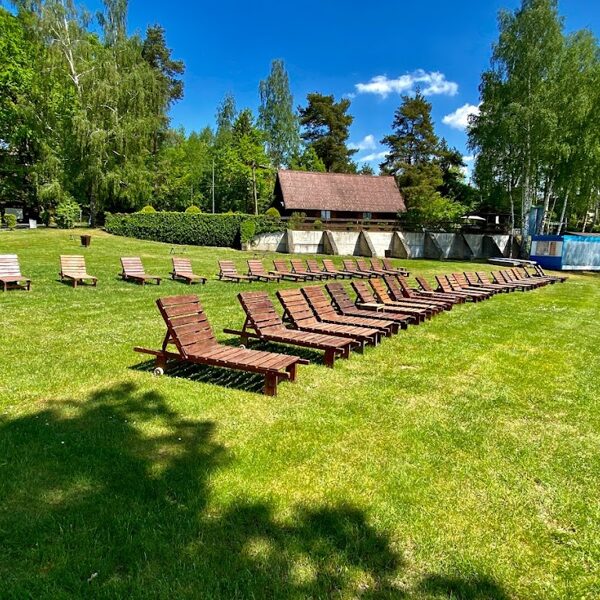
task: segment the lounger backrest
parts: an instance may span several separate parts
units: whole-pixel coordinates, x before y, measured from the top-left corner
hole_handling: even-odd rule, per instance
[[[334,283],[329,283],[325,286],[333,301],[342,311],[355,308],[354,304],[351,299],[346,290],[342,284],[338,282]]]
[[[488,273],[482,272],[477,272],[476,274],[479,279],[480,282],[484,284],[490,284],[492,283],[487,274]]]
[[[451,287],[453,291],[460,291],[462,290],[462,286],[456,278],[454,274],[450,274],[446,276],[447,280]]]
[[[307,262],[308,269],[310,272],[317,273],[321,272],[321,270],[316,259],[307,259],[306,264]]]
[[[516,279],[509,270],[502,270],[500,271],[505,280],[509,282],[516,282]]]
[[[345,270],[350,271],[356,271],[357,269],[356,264],[351,260],[343,260],[343,265]]]
[[[383,268],[387,270],[398,270],[398,269],[394,267],[390,259],[382,259]]]
[[[377,303],[377,300],[372,292],[364,281],[353,281],[352,286],[361,302],[366,304],[369,303]]]
[[[387,283],[387,277],[389,277],[394,280],[394,284],[398,286],[398,287],[402,292],[402,296],[410,298],[416,297],[413,291],[409,286],[404,277],[400,276],[395,277],[391,276],[387,276],[385,277]]]
[[[517,278],[522,279],[527,279],[528,277],[527,272],[522,268],[515,268],[514,267],[513,272]]]
[[[323,289],[319,286],[311,286],[302,288],[302,292],[312,308],[314,312],[319,318],[324,319],[331,317],[335,317],[339,316],[332,305],[330,301],[325,294]]]
[[[392,300],[400,300],[403,296],[403,292],[401,287],[400,287],[396,278],[390,275],[385,275],[384,280],[386,284],[391,295]]]
[[[266,275],[265,270],[262,261],[255,259],[251,259],[247,261],[250,274],[255,275]]]
[[[258,333],[266,333],[271,329],[276,328],[278,329],[284,326],[282,321],[267,293],[261,291],[253,292],[243,292],[238,295],[238,299],[252,325]]]
[[[229,260],[220,260],[218,262],[221,274],[226,276],[237,277],[239,276],[237,269],[233,261]]]
[[[436,275],[435,278],[443,292],[448,293],[450,293],[455,290],[453,290],[446,276],[444,275]]]
[[[60,255],[61,272],[70,274],[75,275],[86,275],[86,269],[85,260],[83,256]]]
[[[491,273],[495,280],[499,283],[506,283],[508,282],[501,271],[492,271]]]
[[[453,273],[452,276],[461,287],[468,287],[469,284],[467,280],[464,275],[465,274],[459,273]]]
[[[541,276],[546,276],[546,275],[543,269],[540,264],[535,264],[534,267],[535,271]]]
[[[273,263],[276,271],[284,273],[289,273],[290,269],[285,260],[274,260]]]
[[[371,258],[369,262],[371,270],[374,270],[379,271],[383,270],[382,265],[380,260],[375,258]]]
[[[356,261],[357,267],[358,265],[359,270],[364,271],[369,271],[371,270],[364,259],[357,259]]]
[[[338,270],[335,265],[331,259],[323,259],[323,261],[324,269],[328,272],[334,272],[338,271]]]
[[[474,272],[464,272],[464,274],[465,278],[469,285],[473,286],[479,284],[479,280],[478,282],[477,277]]]
[[[202,306],[198,297],[194,295],[163,297],[156,301],[158,308],[166,323],[171,340],[176,346],[183,357],[193,354],[217,343],[214,333],[203,310]]]
[[[383,283],[380,279],[372,279],[369,280],[377,298],[381,302],[385,304],[393,301],[393,300],[386,289]]]
[[[433,289],[427,280],[422,276],[416,276],[415,278],[418,283],[423,290],[431,292],[434,291]]]
[[[175,273],[186,274],[192,274],[192,267],[190,259],[186,258],[173,257],[172,259],[173,269]]]
[[[291,264],[294,272],[301,273],[306,272],[306,268],[303,261],[300,259],[291,259]]]
[[[294,290],[279,290],[276,294],[290,319],[297,325],[309,325],[318,323],[311,308],[299,288]]]
[[[142,263],[140,257],[122,257],[121,260],[122,268],[124,273],[130,275],[137,275],[141,276],[145,275],[145,271]]]
[[[7,254],[9,255],[0,255],[0,277],[21,277],[20,267],[17,255]]]

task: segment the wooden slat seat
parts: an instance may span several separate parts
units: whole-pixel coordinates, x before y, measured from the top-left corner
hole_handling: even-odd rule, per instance
[[[334,305],[341,314],[350,316],[363,317],[367,317],[371,319],[380,319],[386,321],[391,321],[397,324],[399,328],[406,329],[409,324],[417,322],[414,317],[386,311],[375,311],[357,307],[351,299],[343,285],[339,282],[332,282],[325,285]]]
[[[555,283],[556,282],[544,277],[534,278],[529,277],[523,269],[516,268],[512,268],[508,270],[517,282],[523,281],[533,283],[538,283],[540,287]]]
[[[141,259],[138,257],[122,257],[121,259],[122,271],[120,275],[123,280],[130,280],[138,282],[144,285],[148,281],[155,281],[157,285],[160,285],[161,277],[152,275],[146,274]]]
[[[488,297],[480,294],[478,294],[456,289],[456,286],[453,286],[446,275],[436,275],[435,278],[439,286],[440,290],[446,293],[451,293],[456,295],[460,295],[466,299],[473,302],[477,302],[485,300]]]
[[[479,288],[488,290],[495,290],[502,293],[507,293],[515,291],[515,288],[507,287],[491,283],[487,284],[482,283],[475,272],[463,272],[465,279],[471,288],[472,287]]]
[[[376,280],[371,280],[370,283],[377,301],[383,304],[387,307],[391,307],[393,306],[401,309],[409,314],[423,314],[428,319],[429,319],[440,310],[420,305],[413,303],[406,299],[401,301],[395,300],[390,296],[387,288],[383,281],[378,279]]]
[[[516,285],[522,287],[524,290],[529,291],[535,289],[539,286],[537,284],[520,281],[515,280],[509,273],[507,270],[498,270],[496,271],[492,271],[492,275],[495,281],[504,282],[508,284]]]
[[[356,259],[356,264],[359,271],[368,274],[372,277],[381,277],[385,274],[381,271],[377,271],[372,269],[365,259]]]
[[[97,277],[87,274],[85,260],[84,256],[72,255],[60,255],[60,271],[59,275],[62,280],[67,280],[72,282],[74,288],[80,283],[84,283],[89,280],[93,286],[97,286]]]
[[[302,288],[302,292],[312,309],[315,315],[320,322],[329,323],[334,323],[369,327],[380,330],[382,334],[389,336],[398,332],[399,328],[398,324],[392,321],[388,321],[373,319],[369,317],[344,315],[338,313],[332,304],[331,301],[320,286],[311,286]]]
[[[374,277],[378,275],[359,270],[356,264],[352,259],[346,259],[342,261],[344,271],[350,273],[354,277],[366,279]]]
[[[180,280],[185,282],[190,285],[194,283],[206,284],[207,279],[194,273],[190,258],[173,257],[172,260],[173,269],[170,274],[173,280]]]
[[[300,290],[295,290],[278,290],[277,296],[284,309],[284,317],[288,319],[295,328],[303,331],[307,331],[315,333],[322,333],[344,337],[359,341],[361,344],[360,349],[364,348],[364,344],[377,345],[380,339],[380,331],[371,328],[319,322],[305,298]]]
[[[493,289],[485,289],[481,287],[474,286],[470,286],[463,273],[455,272],[448,276],[450,282],[452,286],[463,291],[472,292],[479,292],[483,295],[484,293],[488,298],[495,294],[499,293],[499,290]]]
[[[274,270],[269,273],[277,275],[283,280],[298,281],[302,282],[307,280],[306,276],[292,272],[290,268],[287,264],[285,260],[275,259],[277,260],[273,260]]]
[[[245,323],[241,331],[226,329],[225,332],[237,334],[241,336],[242,343],[246,344],[249,338],[256,338],[264,341],[290,345],[324,351],[324,364],[329,367],[333,367],[336,357],[348,358],[351,350],[356,344],[350,339],[343,337],[319,333],[313,333],[287,328],[281,319],[267,293],[262,291],[238,293],[238,298],[246,315]]]
[[[445,306],[464,303],[465,299],[461,297],[453,296],[435,292],[432,290],[423,290],[421,284],[417,282],[420,287],[414,288],[410,287],[406,278],[402,276],[396,276],[397,282],[401,289],[404,296],[409,297],[423,301],[445,305]]]
[[[451,290],[445,291],[438,285],[437,289],[432,288],[428,281],[422,276],[414,276],[422,292],[431,296],[432,297],[447,298],[453,301],[456,301],[460,303],[465,303],[469,298],[466,294],[454,294]]]
[[[398,276],[385,275],[384,280],[388,288],[392,300],[399,301],[409,301],[415,305],[434,309],[436,313],[445,310],[451,310],[453,305],[452,301],[426,298],[416,295],[411,289],[406,282],[404,277]]]
[[[525,291],[525,288],[522,286],[512,284],[508,284],[502,280],[494,278],[493,280],[489,278],[488,273],[482,271],[476,272],[477,277],[482,284],[482,285],[487,286],[493,285],[499,288],[503,288],[509,291]]]
[[[306,262],[309,273],[320,275],[322,279],[332,279],[337,278],[342,276],[335,273],[330,273],[320,268],[316,259],[307,259]]]
[[[339,278],[346,278],[351,279],[353,275],[351,272],[339,269],[335,265],[331,259],[323,259],[323,265],[325,272],[333,275]]]
[[[23,289],[30,292],[32,282],[21,274],[20,266],[18,256],[13,254],[7,254],[5,255],[0,255],[0,283],[2,283],[3,291],[7,291],[10,289]]]
[[[408,277],[409,275],[408,270],[402,267],[395,267],[390,259],[384,258],[382,262],[383,269],[389,271],[393,274],[399,274]],[[373,263],[373,259],[371,262]]]
[[[271,282],[272,281],[278,282],[281,280],[281,276],[270,273],[267,273],[263,265],[261,260],[255,259],[250,259],[247,261],[248,267],[248,276],[252,277],[259,281]]]
[[[300,259],[290,259],[291,264],[293,273],[304,276],[308,280],[318,280],[327,279],[328,277],[320,272],[312,272],[304,266],[304,262]]]
[[[233,282],[251,282],[257,279],[256,277],[249,275],[239,274],[233,261],[229,260],[218,260],[219,270],[220,268],[218,276],[219,280]]]
[[[264,394],[276,396],[278,383],[283,380],[295,381],[297,365],[307,362],[297,356],[247,349],[243,347],[234,347],[218,343],[198,297],[194,295],[164,297],[157,300],[157,306],[167,326],[167,331],[160,351],[136,347],[136,351],[156,355],[156,368],[165,369],[168,360],[181,361],[256,373],[264,375],[265,379]],[[167,349],[170,344],[175,346],[177,352],[172,352]]]
[[[403,316],[409,316],[414,318],[417,323],[422,322],[430,317],[427,312],[419,309],[413,309],[391,305],[386,305],[377,298],[370,287],[363,281],[352,281],[352,287],[357,295],[357,306],[366,310],[370,310],[375,311],[379,314],[384,311],[399,314]]]

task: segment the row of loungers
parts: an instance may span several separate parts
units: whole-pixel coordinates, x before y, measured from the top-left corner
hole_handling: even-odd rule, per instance
[[[385,338],[466,301],[476,302],[491,298],[494,294],[532,289],[558,281],[563,278],[529,275],[507,270],[495,272],[491,282],[485,273],[458,273],[436,276],[437,285],[435,289],[423,277],[416,277],[419,288],[410,288],[405,277],[398,275],[386,275],[381,279],[351,282],[357,298],[354,302],[341,282],[329,282],[324,287],[313,285],[300,289],[277,290],[276,295],[283,310],[282,318],[266,291],[246,291],[238,294],[238,299],[245,314],[244,324],[240,330],[226,328],[224,332],[240,336],[240,347],[218,343],[197,295],[167,297],[157,300],[157,306],[168,328],[160,350],[136,347],[135,351],[156,356],[155,374],[162,374],[169,361],[188,362],[264,374],[264,394],[276,396],[278,383],[282,381],[295,381],[298,365],[310,362],[297,356],[246,348],[250,339],[311,349],[324,352],[324,364],[332,368],[337,358],[349,358],[352,349],[362,352],[367,345],[376,346]]]

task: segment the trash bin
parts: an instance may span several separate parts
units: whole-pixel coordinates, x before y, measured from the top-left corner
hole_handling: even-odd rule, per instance
[[[91,235],[81,235],[80,237],[81,241],[81,245],[85,247],[89,247],[91,243]]]

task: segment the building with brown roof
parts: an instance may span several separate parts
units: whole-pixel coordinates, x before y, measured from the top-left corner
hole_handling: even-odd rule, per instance
[[[399,212],[406,212],[404,200],[392,176],[377,176],[350,174],[306,172],[286,170],[278,171],[275,189],[275,205],[283,216],[298,212],[305,213],[307,217],[313,217],[323,219],[339,218],[356,219],[396,219]]]

